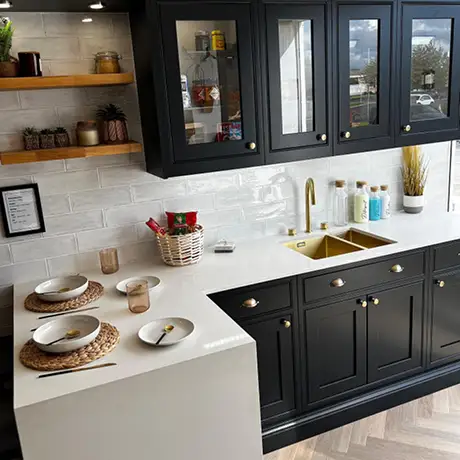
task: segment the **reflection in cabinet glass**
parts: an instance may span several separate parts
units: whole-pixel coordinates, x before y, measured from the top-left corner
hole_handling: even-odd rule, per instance
[[[450,60],[452,25],[452,19],[412,19],[411,75],[410,110],[410,121],[446,118],[449,114],[448,96],[449,92]]]
[[[314,126],[313,113],[313,90],[312,67],[312,51],[311,20],[283,20],[278,21],[280,65],[281,95],[282,135],[312,131]]]
[[[187,144],[197,144],[241,140],[243,136],[239,79],[237,37],[235,21],[176,21],[176,27],[183,102],[186,140]]]

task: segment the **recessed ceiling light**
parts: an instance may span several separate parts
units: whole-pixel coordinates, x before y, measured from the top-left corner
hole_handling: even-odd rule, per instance
[[[100,1],[92,3],[89,4],[89,8],[93,9],[94,10],[100,10],[105,8],[106,6],[106,4]]]
[[[9,1],[0,1],[0,8],[3,9],[8,9],[12,7],[14,5]]]
[[[90,17],[84,17],[82,20],[83,23],[89,23],[93,22],[93,19]]]

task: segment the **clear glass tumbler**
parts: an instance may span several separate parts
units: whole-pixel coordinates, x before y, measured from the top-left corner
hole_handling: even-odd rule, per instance
[[[101,269],[104,274],[111,274],[116,273],[119,269],[118,253],[116,248],[107,248],[109,249],[104,249],[99,252],[100,263],[101,265]]]
[[[147,311],[150,307],[150,301],[149,294],[148,281],[144,280],[138,280],[127,283],[126,288],[127,295],[128,299],[128,306],[131,312],[136,313],[142,313]]]

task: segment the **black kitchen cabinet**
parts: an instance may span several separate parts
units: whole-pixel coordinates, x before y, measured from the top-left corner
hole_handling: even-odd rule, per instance
[[[420,143],[455,139],[458,135],[459,123],[459,112],[460,72],[459,63],[460,41],[460,5],[452,5],[439,3],[427,4],[418,4],[402,3],[402,11],[400,56],[400,114],[397,141],[397,145],[412,145]]]
[[[330,155],[331,149],[329,140],[328,103],[328,83],[329,75],[327,71],[328,27],[326,21],[327,4],[284,4],[268,4],[263,6],[265,27],[262,38],[267,62],[267,110],[266,143],[268,147],[266,157],[268,163],[291,161]]]
[[[284,314],[273,317],[265,318],[253,321],[248,321],[241,324],[242,328],[253,337],[257,345],[257,351],[261,413],[262,421],[264,422],[292,414],[296,409],[295,360],[293,330],[297,325],[293,324],[292,314]]]
[[[366,363],[367,359],[366,332],[366,296],[362,299],[353,299],[331,303],[326,306],[304,311],[305,331],[304,338],[305,342],[307,367],[306,371],[307,393],[308,402],[310,403],[334,396],[365,384],[366,380]]]
[[[396,37],[394,25],[394,3],[368,4],[343,4],[337,1],[334,5],[334,17],[337,27],[333,29],[333,40],[336,57],[335,62],[336,68],[335,72],[336,98],[338,105],[336,125],[334,153],[339,154],[375,149],[376,141],[380,148],[390,147],[394,145],[393,125],[393,106],[392,102],[393,90],[393,62]]]
[[[456,272],[442,275],[435,275],[433,280],[432,293],[432,326],[431,349],[431,362],[437,364],[450,360],[460,358],[460,318],[459,309],[460,287],[460,272]]]
[[[367,318],[368,322],[367,328],[368,332],[368,383],[370,383],[416,369],[422,369],[422,340],[423,310],[423,281],[412,285],[374,292],[368,298]]]

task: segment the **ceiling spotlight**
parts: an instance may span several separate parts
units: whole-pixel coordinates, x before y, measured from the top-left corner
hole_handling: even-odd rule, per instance
[[[89,23],[93,22],[93,19],[90,17],[84,17],[82,20],[83,23]]]
[[[106,6],[106,4],[100,1],[96,2],[94,2],[89,4],[89,8],[93,9],[94,10],[100,10],[105,8]]]
[[[6,0],[7,1],[0,1],[0,8],[3,9],[8,9],[12,7],[14,5],[11,2]]]

